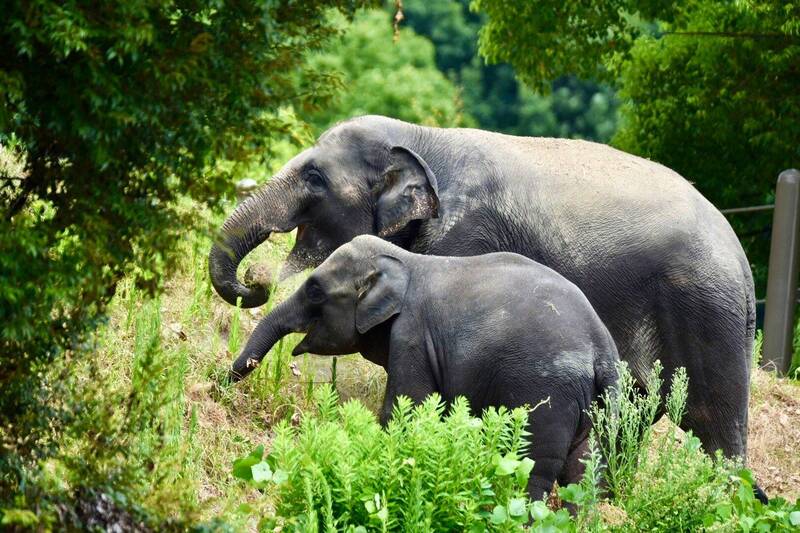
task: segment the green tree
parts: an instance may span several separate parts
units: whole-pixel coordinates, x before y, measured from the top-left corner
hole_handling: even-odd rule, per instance
[[[521,77],[536,87],[565,72],[596,76],[616,84],[624,101],[619,131],[612,142],[620,148],[659,161],[686,176],[711,201],[722,208],[771,202],[776,177],[782,169],[800,166],[800,20],[800,1],[756,0],[732,3],[719,0],[707,2],[688,0],[675,3],[608,0],[589,5],[543,1],[510,4],[493,0],[477,0],[474,5],[489,16],[481,35],[481,52],[491,60],[511,62]],[[754,267],[759,293],[763,293],[768,255],[768,229],[770,214],[730,219],[741,237]],[[535,48],[539,54],[525,54]]]
[[[322,52],[310,55],[309,62],[317,72],[331,72],[331,78],[339,74],[342,89],[325,108],[301,115],[320,133],[339,120],[362,114],[380,114],[425,125],[456,126],[472,123],[470,118],[462,114],[458,92],[452,83],[438,70],[434,61],[434,48],[430,41],[417,35],[411,29],[401,29],[397,39],[393,42],[391,18],[385,11],[374,10],[359,13],[351,23],[341,20],[343,36]]]
[[[302,60],[309,50],[318,49],[338,30],[328,22],[329,7],[348,13],[364,2],[231,2],[130,0],[110,2],[5,2],[0,27],[0,140],[6,161],[0,167],[0,429],[0,494],[6,497],[18,489],[23,470],[51,439],[65,405],[52,384],[42,381],[47,368],[60,354],[74,357],[88,350],[87,335],[103,317],[103,311],[122,275],[131,274],[140,286],[156,292],[161,275],[172,263],[176,243],[200,217],[180,205],[179,198],[186,197],[214,206],[227,188],[234,165],[219,166],[221,160],[245,163],[268,154],[270,137],[289,128],[279,111],[286,106],[318,106],[330,92],[326,74],[320,74]]]
[[[609,87],[570,76],[561,76],[538,94],[517,81],[513,68],[508,64],[485,65],[478,52],[478,33],[486,18],[484,14],[469,12],[469,0],[450,2],[427,2],[423,0],[404,0],[404,13],[408,23],[417,33],[427,36],[435,44],[437,67],[461,87],[465,111],[475,118],[480,127],[512,134],[582,138],[601,141],[608,141],[615,130],[617,108],[616,99]]]

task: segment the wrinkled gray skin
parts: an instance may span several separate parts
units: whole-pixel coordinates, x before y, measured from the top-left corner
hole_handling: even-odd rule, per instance
[[[660,165],[599,144],[582,141],[516,137],[470,129],[443,129],[422,127],[382,117],[368,116],[338,124],[320,137],[317,144],[292,159],[262,190],[238,207],[225,223],[210,256],[211,281],[220,295],[231,304],[241,295],[244,307],[260,306],[268,299],[265,287],[244,287],[235,277],[239,261],[272,233],[298,229],[297,242],[287,261],[285,274],[319,265],[333,250],[360,234],[379,235],[413,252],[445,256],[468,256],[500,251],[516,252],[554,269],[582,290],[612,334],[622,360],[627,361],[640,386],[655,359],[661,359],[668,378],[677,367],[685,366],[689,377],[689,399],[682,427],[694,431],[708,452],[719,448],[728,456],[745,456],[749,381],[755,314],[752,274],[740,244],[724,217],[681,176]]]
[[[534,435],[528,453],[535,463],[529,482],[530,496],[537,499],[549,493],[556,478],[562,486],[579,480],[590,424],[586,411],[594,400],[617,382],[615,364],[619,359],[612,337],[580,290],[554,271],[517,254],[495,253],[472,257],[442,257],[413,254],[374,236],[360,236],[336,250],[293,295],[262,319],[232,368],[233,380],[246,376],[280,338],[290,332],[308,333],[293,351],[294,356],[306,352],[333,355],[359,351],[368,359],[384,367],[389,377],[380,422],[387,423],[398,395],[406,395],[417,404],[436,391],[447,402],[464,395],[477,416],[489,406],[533,406],[549,398],[549,402],[532,412],[528,423]]]

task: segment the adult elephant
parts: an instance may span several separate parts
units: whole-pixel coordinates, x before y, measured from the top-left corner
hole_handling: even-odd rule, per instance
[[[265,187],[239,206],[226,221],[209,257],[211,279],[218,293],[232,305],[241,297],[243,307],[259,306],[269,298],[266,287],[242,285],[235,274],[242,258],[274,232],[299,231],[283,273],[317,266],[340,245],[361,234],[376,234],[411,251],[432,255],[465,256],[500,251],[516,252],[551,267],[581,288],[611,332],[620,354],[641,384],[655,359],[660,359],[669,375],[682,365],[689,375],[688,411],[681,424],[700,438],[708,452],[719,448],[728,456],[745,456],[749,381],[755,318],[753,278],[742,247],[727,221],[688,181],[666,167],[600,144],[576,140],[516,137],[472,129],[439,129],[419,126],[379,116],[367,116],[346,121],[325,132],[315,145],[292,159]]]

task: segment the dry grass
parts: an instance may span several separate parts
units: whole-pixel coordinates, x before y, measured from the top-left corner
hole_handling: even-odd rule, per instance
[[[757,369],[753,374],[749,415],[749,459],[748,463],[754,474],[755,478],[770,497],[780,496],[789,501],[800,498],[800,384],[796,381],[776,378],[774,374]]]
[[[181,453],[185,456],[181,474],[182,494],[195,494],[197,518],[205,520],[221,516],[237,528],[254,529],[253,513],[240,513],[237,508],[244,502],[265,513],[270,504],[260,493],[243,485],[231,476],[231,461],[248,453],[261,444],[269,446],[272,426],[280,419],[297,421],[304,410],[310,408],[310,392],[315,384],[331,382],[331,358],[310,356],[291,357],[290,352],[302,336],[290,335],[283,346],[276,346],[249,378],[233,386],[221,385],[221,379],[263,315],[277,302],[287,297],[305,277],[297,276],[279,285],[272,301],[260,309],[238,310],[221,300],[210,286],[206,261],[207,246],[188,243],[182,266],[165,284],[158,311],[161,348],[166,357],[177,360],[183,353],[187,362],[183,375],[183,404],[174,406],[184,417],[184,429],[179,438],[186,441]],[[131,389],[139,313],[146,309],[147,302],[124,282],[111,306],[109,324],[99,332],[97,357],[102,380],[109,392]],[[382,401],[386,372],[358,355],[337,358],[337,388],[344,399],[358,397],[376,413]],[[248,257],[240,272],[255,264],[262,266],[262,270],[276,272],[293,242],[293,235],[279,235],[272,238]],[[178,491],[175,487],[175,495],[153,494],[154,505],[169,514],[179,512],[172,502],[177,501]]]

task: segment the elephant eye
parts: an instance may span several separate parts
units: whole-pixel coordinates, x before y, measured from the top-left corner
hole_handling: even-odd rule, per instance
[[[306,173],[305,178],[306,182],[311,190],[315,192],[318,192],[324,189],[326,185],[325,180],[321,173],[318,170],[312,169]]]
[[[310,302],[314,304],[319,304],[325,301],[326,297],[325,293],[318,283],[309,283],[306,289],[306,295]]]

